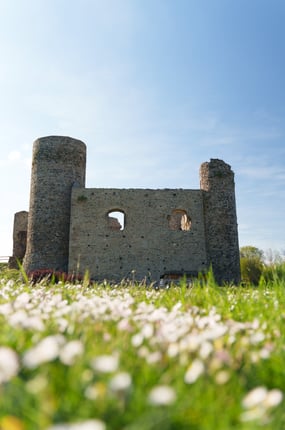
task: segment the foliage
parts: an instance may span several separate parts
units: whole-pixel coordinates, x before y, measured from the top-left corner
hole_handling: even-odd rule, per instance
[[[256,259],[262,261],[263,261],[264,255],[263,251],[253,246],[245,246],[240,248],[240,257],[243,258],[252,259]]]
[[[185,280],[167,289],[155,290],[139,284],[132,287],[123,283],[112,287],[105,283],[88,286],[82,282],[73,283],[60,281],[56,283],[43,279],[37,283],[25,284],[8,271],[0,275],[0,428],[4,430],[57,430],[61,429],[100,430],[155,430],[159,428],[174,430],[226,430],[230,429],[243,430],[282,430],[285,426],[284,392],[285,382],[285,359],[284,344],[285,306],[284,281],[264,283],[259,288],[245,287],[218,287],[211,276],[206,280],[187,285]]]
[[[0,263],[0,273],[2,273],[6,271],[8,267],[8,264],[6,263]]]
[[[264,258],[263,251],[255,247],[251,246],[245,246],[240,249],[240,258],[241,274],[242,282],[249,284],[258,285],[263,271],[264,266],[263,259]]]
[[[241,258],[240,262],[241,268],[241,274],[242,282],[249,284],[258,285],[263,271],[263,265],[260,260],[256,259],[248,258]]]
[[[263,273],[262,274],[266,283],[268,284],[270,283],[275,284],[276,282],[280,284],[281,283],[285,283],[285,262],[280,261],[280,262],[273,264],[266,265],[263,269]]]

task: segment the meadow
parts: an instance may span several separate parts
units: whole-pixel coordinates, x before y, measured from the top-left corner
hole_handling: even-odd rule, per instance
[[[48,281],[44,279],[37,283],[28,282],[16,271],[10,271],[3,267],[0,276],[0,430],[7,430],[201,430],[226,430],[285,429],[285,277],[272,274],[272,281],[261,281],[259,286],[217,286],[211,276],[189,285],[182,279],[180,284],[157,290],[142,284],[126,283],[111,286],[106,283],[89,285],[86,279],[77,283]]]

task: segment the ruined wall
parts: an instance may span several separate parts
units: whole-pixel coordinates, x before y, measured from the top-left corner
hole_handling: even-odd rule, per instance
[[[80,186],[85,186],[86,150],[84,142],[68,137],[56,136],[42,137],[35,141],[33,147],[33,152],[29,215],[28,220],[28,233],[27,248],[23,266],[27,272],[37,269],[50,269],[67,271],[68,265],[69,232],[70,220],[70,203],[72,186],[76,183]]]
[[[22,263],[26,250],[27,234],[28,216],[28,212],[24,211],[16,212],[14,216],[13,233],[13,254],[10,258],[8,264],[10,269],[18,269],[18,262]]]
[[[112,279],[116,281],[134,276],[138,279],[150,278],[156,280],[166,272],[177,272],[181,273],[205,270],[207,262],[204,227],[202,191],[198,190],[167,189],[163,190],[133,189],[94,189],[74,188],[72,192],[69,261],[69,272],[77,272],[84,273],[88,268],[92,277],[99,280],[105,279]],[[124,229],[120,230],[108,214],[113,211],[120,211],[124,213]]]
[[[157,280],[166,273],[193,273],[206,270],[212,265],[216,281],[220,283],[227,282],[240,282],[239,250],[235,198],[234,175],[229,165],[220,160],[213,159],[201,165],[200,172],[200,190],[169,189],[161,190],[137,189],[85,189],[86,147],[83,142],[69,137],[49,136],[34,141],[26,254],[24,260],[24,268],[27,272],[39,269],[48,269],[81,273],[89,270],[91,277],[99,280],[106,279],[118,281],[124,278],[129,278]],[[124,217],[122,229],[119,221],[112,212],[119,211]],[[17,238],[13,242],[17,247]]]
[[[203,191],[204,213],[208,264],[212,265],[215,278],[218,283],[229,282],[239,283],[240,279],[240,265],[238,235],[235,194],[234,174],[230,166],[221,160],[211,158],[210,162],[203,163],[200,168],[200,186]]]

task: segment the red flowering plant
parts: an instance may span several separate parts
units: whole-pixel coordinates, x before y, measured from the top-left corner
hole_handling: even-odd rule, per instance
[[[62,282],[66,282],[73,283],[82,282],[84,279],[81,275],[73,273],[68,273],[61,271],[56,271],[52,269],[39,269],[28,272],[28,276],[29,280],[34,284],[38,283],[43,280],[54,283]]]

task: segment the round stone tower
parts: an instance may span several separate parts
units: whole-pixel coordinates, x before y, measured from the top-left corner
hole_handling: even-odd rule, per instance
[[[67,271],[68,267],[69,234],[70,220],[71,190],[74,184],[81,187],[85,187],[86,155],[86,146],[83,142],[69,137],[55,136],[49,136],[35,140],[33,147],[33,153],[30,198],[30,206],[28,220],[27,247],[24,262],[24,267],[27,272],[38,269],[47,269]]]
[[[240,283],[240,265],[238,235],[235,194],[234,174],[230,166],[223,161],[218,159],[211,159],[210,162],[203,163],[200,168],[200,187],[203,192],[204,210],[207,256],[209,266],[211,263],[216,282],[220,284],[229,282]]]
[[[13,256],[9,258],[9,262],[8,264],[10,269],[19,269],[19,262],[22,263],[25,255],[26,250],[27,232],[28,216],[28,212],[24,211],[16,212],[14,216],[13,237]]]

